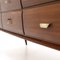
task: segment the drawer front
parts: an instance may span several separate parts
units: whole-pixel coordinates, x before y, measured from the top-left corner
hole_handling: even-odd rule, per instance
[[[53,43],[60,44],[60,2],[56,2],[58,3],[52,3],[48,5],[42,6],[37,6],[33,8],[27,9],[24,10],[23,18],[24,20],[24,25],[25,35],[31,37],[39,39]],[[47,25],[45,25],[41,26],[43,25],[41,24],[49,24],[51,25],[47,28],[46,29]],[[41,28],[44,27],[46,28]]]
[[[20,9],[21,8],[20,1],[21,0],[1,0],[1,10],[3,11],[7,11],[11,10]]]
[[[1,12],[0,14],[0,28],[2,28],[2,24],[1,17]]]
[[[3,29],[13,32],[21,34],[23,34],[22,27],[22,26],[21,13],[21,11],[14,11],[14,12],[2,13],[2,17],[3,25]]]
[[[38,4],[49,2],[53,1],[55,0],[22,0],[23,7],[26,7]]]

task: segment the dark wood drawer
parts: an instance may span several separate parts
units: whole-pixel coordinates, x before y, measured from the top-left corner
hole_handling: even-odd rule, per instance
[[[2,17],[3,25],[3,29],[13,32],[21,34],[23,34],[22,25],[21,15],[21,11],[16,11],[12,12],[2,13]]]
[[[1,12],[0,14],[0,28],[2,28],[2,23],[1,16]]]
[[[20,9],[21,7],[20,0],[1,0],[1,10],[3,11],[7,11],[11,10]]]
[[[38,4],[49,2],[53,1],[55,0],[22,0],[23,7],[26,7]]]
[[[23,13],[24,11],[23,17],[24,21],[24,25],[25,35],[31,37],[38,39],[39,39],[53,43],[58,44],[60,45],[60,2],[55,2],[57,3],[53,3],[46,5],[46,4],[43,6],[37,6],[33,8],[25,9],[24,9]],[[42,23],[46,23],[44,24],[48,23],[51,25],[47,28],[41,28],[40,24]]]

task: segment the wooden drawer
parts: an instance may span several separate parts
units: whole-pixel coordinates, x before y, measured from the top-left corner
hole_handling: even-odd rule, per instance
[[[55,0],[22,0],[23,7],[26,7],[38,4],[49,2],[53,1]]]
[[[21,11],[16,11],[12,12],[2,13],[2,17],[3,25],[3,29],[13,32],[21,34],[23,34],[22,25],[21,15]]]
[[[3,11],[7,11],[11,10],[20,9],[21,8],[20,1],[21,0],[1,0],[1,10]]]
[[[37,6],[33,8],[26,9],[22,12],[24,12],[23,17],[24,21],[24,25],[25,35],[31,37],[38,39],[39,39],[53,43],[58,44],[60,45],[60,2],[55,2],[57,3],[53,3],[46,5],[46,4],[43,6]],[[48,23],[51,25],[47,28],[41,28],[40,24],[43,24],[41,23],[46,23],[44,24]]]
[[[1,16],[1,12],[0,14],[0,28],[2,28],[2,23]]]

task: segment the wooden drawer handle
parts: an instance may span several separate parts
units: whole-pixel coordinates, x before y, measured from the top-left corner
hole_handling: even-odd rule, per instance
[[[48,29],[47,28],[52,24],[48,23],[40,23],[40,28]]]

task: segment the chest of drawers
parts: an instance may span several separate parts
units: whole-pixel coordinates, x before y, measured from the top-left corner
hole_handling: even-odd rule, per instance
[[[0,12],[0,29],[4,31],[12,34],[25,39],[26,44],[27,44],[27,40],[37,43],[45,45],[50,47],[55,48],[60,50],[60,2],[59,0],[55,1],[57,0],[0,0],[0,6],[1,4],[0,9],[1,7]]]

